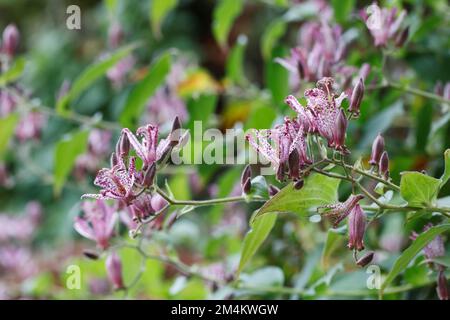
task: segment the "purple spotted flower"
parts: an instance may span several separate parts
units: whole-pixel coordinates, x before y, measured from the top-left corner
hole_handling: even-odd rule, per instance
[[[352,211],[359,201],[365,197],[362,195],[352,195],[344,202],[340,202],[333,204],[319,207],[318,210],[322,211],[325,217],[329,217],[333,223],[333,227],[336,228],[340,222],[344,220]]]
[[[114,227],[117,220],[116,208],[107,204],[105,200],[100,199],[92,202],[88,201],[82,203],[82,208],[84,212],[84,216],[75,218],[74,228],[82,236],[91,240],[96,241],[97,245],[102,249],[108,248],[110,240],[114,233]]]
[[[402,10],[399,14],[397,8],[387,9],[389,8],[381,8],[375,3],[367,8],[365,12],[362,12],[362,17],[365,21],[366,25],[373,37],[375,46],[385,46],[390,39],[394,39],[399,31],[402,23],[406,15],[406,11]]]
[[[81,198],[110,199],[122,200],[126,203],[130,203],[135,198],[135,194],[133,192],[133,188],[136,176],[135,159],[134,157],[129,157],[129,161],[128,166],[126,166],[122,157],[117,157],[118,163],[111,168],[104,168],[99,171],[94,182],[94,184],[102,188],[99,194],[84,194]]]
[[[131,145],[135,149],[136,153],[143,161],[143,168],[147,168],[154,163],[162,158],[170,147],[171,141],[170,137],[163,139],[158,143],[158,127],[150,124],[145,126],[138,128],[137,132],[137,136],[142,138],[140,142],[138,139],[128,128],[124,128],[122,132],[127,136]]]

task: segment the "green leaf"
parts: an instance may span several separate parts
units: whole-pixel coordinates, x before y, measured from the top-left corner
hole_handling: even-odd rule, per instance
[[[64,139],[58,142],[55,149],[54,158],[54,191],[55,195],[59,195],[75,163],[77,156],[85,152],[87,148],[88,131],[76,131],[68,136]]]
[[[199,95],[195,95],[190,98],[187,103],[187,107],[189,115],[189,121],[186,127],[192,134],[194,127],[194,121],[201,121],[202,125],[207,125],[216,107],[217,103],[217,95],[213,94],[204,93]],[[204,131],[207,128],[203,128]]]
[[[400,187],[400,192],[402,197],[407,201],[410,206],[414,206],[421,207],[432,205],[437,196],[441,180],[426,175],[418,172],[402,172],[401,176]]]
[[[277,115],[276,110],[274,106],[264,101],[260,100],[256,100],[252,102],[252,107],[250,113],[246,122],[244,126],[245,130],[252,128],[257,129],[266,129],[271,127]]]
[[[447,182],[450,178],[450,149],[447,149],[444,153],[444,172],[440,179],[441,181],[440,188],[442,188]]]
[[[285,33],[287,28],[287,23],[283,20],[279,19],[272,22],[265,30],[262,36],[261,43],[262,56],[263,56],[265,60],[270,59],[272,51],[277,42]]]
[[[342,23],[347,22],[349,18],[353,9],[355,2],[355,0],[332,0],[331,2],[336,20],[338,23]]]
[[[228,35],[234,21],[238,17],[242,10],[244,6],[243,0],[220,0],[217,6],[215,7],[213,15],[213,33],[216,40],[220,45],[221,47],[226,48],[227,46]]]
[[[125,103],[125,105],[120,117],[120,121],[123,126],[128,127],[132,125],[133,121],[140,116],[148,100],[155,92],[158,87],[162,84],[170,70],[171,62],[171,53],[165,53],[151,65],[148,73],[145,78],[134,87],[130,93]]]
[[[175,8],[177,4],[178,0],[153,0],[151,4],[150,13],[150,18],[153,34],[157,37],[161,37],[161,25],[165,18],[171,10]]]
[[[300,217],[305,217],[309,215],[309,211],[321,205],[329,204],[337,201],[337,192],[340,180],[317,174],[311,174],[307,179],[306,177],[304,186],[299,190],[294,189],[293,183],[291,183],[285,187],[262,206],[254,217],[255,221],[265,214],[275,212],[279,213],[288,212],[292,212],[297,213]]]
[[[245,35],[241,35],[232,49],[228,57],[226,67],[226,74],[228,79],[237,84],[241,84],[246,82],[246,78],[244,72],[244,62],[245,50],[247,46],[247,38]]]
[[[15,80],[21,76],[25,68],[26,62],[25,58],[21,57],[16,59],[13,65],[5,72],[0,75],[0,86],[4,86],[11,82],[15,81]]]
[[[1,160],[4,156],[9,142],[15,131],[16,126],[19,119],[19,115],[16,113],[12,113],[3,118],[0,118],[0,158]]]
[[[98,62],[93,63],[84,70],[73,83],[70,89],[67,94],[62,97],[58,100],[56,109],[58,113],[62,114],[67,112],[67,108],[69,103],[73,100],[77,98],[82,92],[91,86],[94,82],[100,78],[112,67],[116,64],[122,59],[130,54],[137,46],[136,43],[128,46],[121,48],[116,51],[108,57]]]
[[[250,260],[267,237],[275,224],[277,217],[275,213],[265,215],[251,223],[251,228],[244,238],[243,243],[238,270],[238,274],[240,273],[248,262]]]
[[[333,229],[329,229],[327,233],[327,236],[325,244],[323,250],[321,260],[322,268],[327,269],[329,265],[329,259],[334,251],[341,246],[343,238],[341,234],[337,231]]]
[[[289,93],[289,75],[288,71],[282,66],[278,63],[274,61],[274,58],[279,57],[285,56],[287,50],[283,47],[278,47],[273,50],[272,59],[269,59],[266,63],[265,78],[267,87],[270,91],[272,95],[273,102],[277,104],[283,103],[284,99]]]
[[[438,235],[449,230],[450,230],[450,224],[441,224],[443,225],[434,226],[430,228],[426,231],[419,235],[413,242],[400,256],[395,262],[393,267],[386,278],[381,287],[380,291],[381,295],[383,292],[395,278],[398,274],[405,270],[408,265],[417,254],[431,241]]]

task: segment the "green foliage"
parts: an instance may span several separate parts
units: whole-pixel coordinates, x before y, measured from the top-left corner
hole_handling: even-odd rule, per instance
[[[54,159],[54,191],[55,195],[59,195],[68,177],[74,166],[77,156],[85,152],[87,147],[88,131],[82,130],[84,131],[77,131],[73,132],[64,139],[58,142],[55,148]]]
[[[230,52],[227,62],[226,67],[226,72],[227,78],[236,84],[244,84],[247,80],[244,73],[245,67],[244,61],[245,55],[245,50],[247,46],[247,37],[243,35],[239,36],[237,41]]]
[[[228,35],[235,20],[239,15],[244,8],[244,4],[243,0],[220,0],[214,10],[213,17],[213,24],[212,28],[215,39],[219,43],[221,47],[225,48],[227,47]]]
[[[275,46],[277,42],[285,33],[287,28],[287,24],[284,20],[280,19],[281,20],[276,20],[269,24],[262,36],[261,43],[261,49],[263,57],[267,60],[271,57],[272,51]]]
[[[141,114],[148,100],[155,92],[165,79],[170,70],[171,64],[171,53],[165,53],[150,65],[148,73],[143,80],[136,84],[130,93],[126,101],[120,117],[121,124],[125,127],[130,127],[133,125],[133,121]]]
[[[407,201],[410,206],[424,207],[431,206],[436,199],[438,193],[441,180],[434,178],[418,172],[403,172],[401,177],[400,188],[400,192],[402,197]]]
[[[6,71],[0,75],[0,87],[5,86],[10,83],[15,81],[21,76],[25,69],[26,61],[27,60],[23,57],[18,57],[14,62],[12,66]]]
[[[153,34],[158,37],[161,37],[161,25],[168,14],[172,10],[177,6],[178,0],[151,0],[150,18]]]
[[[431,241],[438,235],[447,231],[450,230],[450,224],[441,224],[443,225],[434,226],[430,228],[426,231],[419,235],[407,249],[403,251],[399,258],[395,261],[394,265],[384,281],[381,287],[381,294],[392,282],[408,265],[417,254]]]
[[[17,113],[13,113],[3,118],[0,118],[0,159],[4,157],[10,140],[14,133],[17,124],[19,119],[19,115]]]
[[[76,79],[71,86],[70,90],[62,97],[58,100],[56,108],[58,113],[62,114],[67,113],[67,110],[69,103],[78,97],[96,81],[100,78],[105,75],[107,71],[123,58],[127,56],[137,47],[133,44],[119,49],[108,57],[98,62],[93,63],[82,72]]]

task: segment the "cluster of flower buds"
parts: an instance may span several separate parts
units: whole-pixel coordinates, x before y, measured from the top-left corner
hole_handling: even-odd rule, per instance
[[[406,15],[406,11],[403,10],[398,14],[396,7],[391,9],[385,8],[380,8],[375,2],[366,9],[367,10],[361,12],[361,16],[365,22],[367,27],[374,38],[374,42],[375,46],[386,46],[389,40],[392,40],[397,47],[402,47],[409,35],[409,27],[401,28],[403,21]]]
[[[2,41],[1,52],[5,54],[9,57],[12,58],[16,54],[18,47],[19,44],[20,34],[17,28],[14,24],[10,24],[3,30]]]
[[[389,157],[387,152],[385,149],[385,145],[384,138],[379,133],[373,142],[372,147],[371,157],[369,161],[370,165],[378,167],[379,174],[386,179],[390,178],[389,177]]]
[[[260,154],[271,163],[276,172],[276,176],[279,181],[284,181],[286,177],[293,180],[300,189],[303,184],[301,174],[302,168],[312,163],[308,155],[306,140],[308,134],[317,135],[325,139],[329,147],[344,154],[349,152],[345,144],[345,140],[348,123],[347,117],[341,106],[342,101],[347,97],[343,92],[339,97],[333,92],[333,78],[323,78],[317,82],[317,88],[305,90],[305,97],[308,105],[304,106],[293,96],[288,96],[285,101],[298,115],[293,119],[286,117],[283,124],[277,125],[274,129],[266,130],[255,130],[246,136],[251,146]],[[275,143],[273,147],[271,141]]]
[[[437,291],[438,297],[442,300],[449,300],[448,288],[447,281],[445,274],[446,266],[432,261],[435,260],[434,259],[445,256],[445,247],[443,239],[440,235],[438,235],[424,247],[423,252],[430,268],[436,268],[438,272],[437,285]],[[413,232],[410,238],[414,241],[420,235],[415,232]],[[424,232],[433,226],[432,224],[427,224],[424,228]]]

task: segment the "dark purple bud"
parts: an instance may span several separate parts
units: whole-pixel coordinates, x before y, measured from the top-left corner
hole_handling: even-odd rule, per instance
[[[2,45],[3,43],[2,49],[4,53],[11,57],[15,55],[17,47],[18,47],[20,35],[18,30],[16,26],[14,24],[10,24],[4,29],[3,34]]]
[[[116,153],[113,152],[111,155],[110,160],[110,164],[111,168],[112,168],[118,164],[118,161]]]
[[[356,263],[356,264],[361,267],[365,267],[367,265],[372,261],[374,256],[374,252],[372,251],[365,253],[361,258],[359,258]]]
[[[242,191],[243,189],[244,194],[249,194],[251,190],[251,178],[248,178],[244,183],[242,186]]]
[[[270,184],[268,188],[268,192],[270,197],[272,197],[277,194],[280,190],[279,188],[271,184]]]
[[[288,159],[288,163],[289,173],[291,179],[295,179],[299,177],[300,165],[300,157],[297,149],[295,147],[289,155]]]
[[[285,164],[281,162],[277,169],[276,174],[276,179],[281,182],[283,182],[285,179]]]
[[[384,151],[381,156],[379,164],[379,170],[380,174],[386,178],[389,176],[389,160],[388,153],[385,151]]]
[[[333,142],[334,146],[337,150],[341,150],[344,149],[345,142],[346,128],[347,130],[348,121],[343,110],[344,109],[340,109],[338,116],[336,119],[333,135]]]
[[[349,236],[348,249],[355,249],[359,251],[364,250],[364,244],[363,240],[365,231],[366,221],[366,217],[360,205],[356,204],[351,211],[349,215],[348,224]]]
[[[130,148],[130,142],[127,135],[124,133],[122,133],[116,146],[116,154],[121,157],[127,156],[129,154]]]
[[[444,87],[441,81],[437,81],[434,88],[434,93],[437,95],[441,96],[443,95]]]
[[[84,250],[83,253],[84,256],[92,260],[96,260],[100,257],[99,256],[96,252],[89,250]]]
[[[359,115],[361,102],[364,95],[364,83],[362,78],[360,78],[357,84],[354,88],[352,92],[350,103],[350,105],[348,109],[348,111],[356,115]]]
[[[378,134],[373,143],[372,146],[371,158],[369,162],[372,165],[378,165],[385,146],[384,139],[380,134]]]
[[[153,185],[154,180],[156,172],[156,164],[154,163],[152,163],[148,169],[146,171],[144,175],[142,185],[145,187],[149,187]]]
[[[445,274],[445,268],[440,268],[439,273],[438,271],[437,289],[437,293],[440,300],[449,300],[448,288],[447,284],[447,280]]]
[[[300,190],[304,185],[304,180],[300,179],[300,180],[295,181],[293,187],[295,188],[293,189]]]
[[[179,143],[181,136],[181,127],[182,125],[180,120],[178,116],[176,116],[173,122],[170,137],[171,141],[170,143],[172,147],[177,145]]]
[[[108,257],[106,260],[106,268],[108,277],[110,281],[113,285],[116,290],[124,289],[125,287],[123,283],[122,272],[122,265],[119,256],[114,252],[112,252]]]
[[[398,48],[402,47],[408,38],[409,34],[409,27],[406,27],[405,29],[400,32],[397,36],[395,40],[395,44]]]

